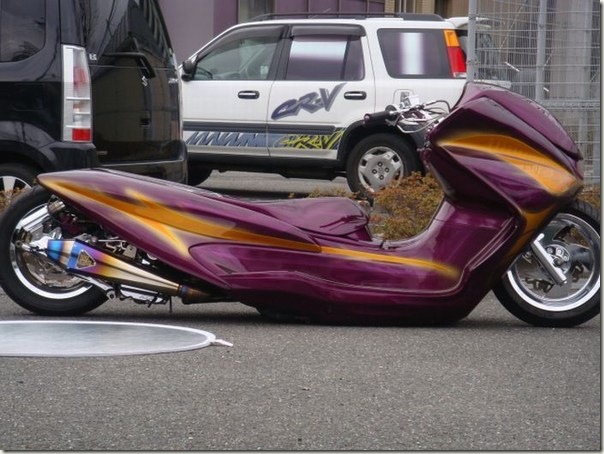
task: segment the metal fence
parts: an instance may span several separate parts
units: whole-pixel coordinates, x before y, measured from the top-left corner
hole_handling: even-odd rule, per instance
[[[585,158],[583,165],[587,184],[600,184],[601,173],[600,108],[600,3],[596,0],[469,0],[468,56],[468,75],[470,79],[479,80],[484,79],[505,85],[517,92],[536,100],[549,110],[574,137]]]

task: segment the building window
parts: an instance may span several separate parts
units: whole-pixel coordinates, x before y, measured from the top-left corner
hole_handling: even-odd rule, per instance
[[[274,12],[273,5],[273,0],[239,0],[238,17],[238,22],[240,23],[245,22],[260,15],[267,14]]]

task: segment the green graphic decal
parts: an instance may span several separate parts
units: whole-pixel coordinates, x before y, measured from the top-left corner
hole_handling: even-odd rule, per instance
[[[344,130],[339,130],[329,135],[288,135],[284,137],[275,144],[276,147],[302,149],[337,149],[338,146],[344,132]]]

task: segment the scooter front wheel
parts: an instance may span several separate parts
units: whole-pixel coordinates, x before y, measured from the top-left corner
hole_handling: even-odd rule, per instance
[[[493,290],[499,300],[507,310],[525,322],[538,326],[563,327],[574,326],[588,321],[600,312],[600,214],[595,208],[583,201],[576,201],[569,207],[558,213],[542,232],[540,243],[545,254],[549,256],[550,267],[544,266],[543,258],[539,258],[534,249],[529,248],[517,258]]]
[[[77,315],[91,310],[102,304],[106,299],[105,294],[95,287],[64,271],[40,254],[29,251],[21,245],[47,237],[56,239],[64,237],[58,222],[48,214],[46,207],[51,195],[43,188],[38,186],[19,195],[2,214],[0,225],[0,282],[7,295],[23,308],[42,315]]]

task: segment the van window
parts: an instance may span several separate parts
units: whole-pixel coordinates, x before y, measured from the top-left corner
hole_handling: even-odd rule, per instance
[[[46,15],[45,0],[0,0],[0,62],[11,62],[25,59],[35,54],[44,47],[45,39]]]
[[[382,29],[377,33],[385,65],[389,75],[394,78],[451,78],[449,62],[443,55],[447,56],[447,51],[442,30]]]
[[[359,37],[342,35],[325,36],[315,35],[301,35],[294,37],[291,48],[285,76],[285,80],[329,80],[336,81],[343,80],[347,81],[364,79],[364,69],[361,45]]]
[[[151,0],[142,0],[135,2],[124,0],[108,0],[90,1],[84,2],[82,21],[85,25],[86,35],[86,46],[89,52],[96,55],[99,59],[104,55],[121,52],[142,52],[152,59],[151,63],[155,66],[166,67],[171,65],[171,49],[165,26],[158,11],[156,2]]]

